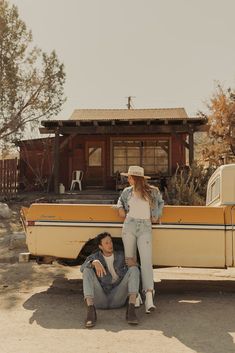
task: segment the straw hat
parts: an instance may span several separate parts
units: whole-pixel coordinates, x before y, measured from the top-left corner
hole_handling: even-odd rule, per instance
[[[144,173],[144,168],[143,168],[139,166],[130,166],[127,173],[119,173],[124,176],[129,176],[129,175],[133,176],[137,176],[142,177],[146,179],[150,179],[150,177],[149,176],[145,176]]]

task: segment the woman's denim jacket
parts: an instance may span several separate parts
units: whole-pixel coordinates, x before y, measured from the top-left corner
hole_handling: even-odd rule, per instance
[[[161,194],[158,188],[152,187],[151,189],[151,193],[153,201],[153,206],[150,207],[151,217],[155,217],[157,218],[161,217],[163,208],[164,206],[164,202],[162,198]],[[133,186],[129,186],[122,191],[121,195],[118,200],[117,204],[117,208],[123,208],[127,214],[129,211],[129,207],[128,202],[132,196]]]
[[[119,251],[114,251],[114,264],[113,262],[114,269],[119,278],[115,283],[112,283],[112,276],[108,269],[106,262],[101,251],[98,251],[88,256],[84,263],[81,266],[80,270],[83,272],[85,268],[93,268],[91,264],[93,260],[98,260],[103,266],[107,274],[102,277],[98,277],[97,275],[97,278],[106,294],[110,292],[113,288],[119,284],[125,275],[128,270],[128,268],[125,262],[124,253],[125,252]]]

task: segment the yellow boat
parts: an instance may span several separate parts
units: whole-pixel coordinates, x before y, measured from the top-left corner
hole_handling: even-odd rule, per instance
[[[158,266],[216,267],[220,268],[234,266],[235,248],[235,164],[220,166],[209,180],[207,191],[207,206],[165,206],[160,224],[153,225],[153,265]],[[28,208],[23,208],[21,212],[26,234],[26,241],[30,254],[44,262],[49,262],[55,259],[65,259],[76,260],[80,264],[89,253],[94,244],[94,237],[101,232],[106,231],[110,232],[116,243],[121,243],[122,220],[118,215],[117,209],[111,205],[77,204],[38,204],[33,204]]]

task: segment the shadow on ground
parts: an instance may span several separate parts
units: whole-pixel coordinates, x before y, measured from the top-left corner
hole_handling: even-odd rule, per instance
[[[21,301],[20,296],[23,293],[28,293],[32,292],[32,289],[36,287],[46,287],[50,286],[57,277],[64,277],[69,270],[67,267],[59,266],[57,264],[48,266],[49,265],[42,265],[40,266],[34,263],[29,263],[21,264],[15,263],[17,264],[1,264],[0,269],[0,293],[1,303],[2,307],[6,309],[10,309],[17,305]]]
[[[91,330],[104,330],[108,332],[116,332],[131,330],[151,330],[154,334],[158,333],[170,338],[175,338],[194,351],[202,353],[208,353],[235,352],[235,347],[232,335],[235,331],[235,296],[231,293],[214,292],[194,293],[178,291],[178,293],[161,293],[157,295],[157,308],[155,312],[149,315],[145,314],[143,306],[136,311],[140,322],[138,326],[131,326],[126,323],[125,318],[125,308],[113,310],[97,310],[98,318],[97,325]],[[35,323],[46,329],[83,329],[86,310],[83,299],[82,292],[82,280],[69,280],[63,277],[55,279],[50,288],[45,291],[32,295],[23,305],[25,309],[33,311],[29,321],[30,324]]]

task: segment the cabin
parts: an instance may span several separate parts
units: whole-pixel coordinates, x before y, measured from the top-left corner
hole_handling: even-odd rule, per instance
[[[32,189],[47,183],[47,187],[58,194],[60,185],[70,191],[75,170],[82,172],[82,189],[96,189],[113,190],[117,189],[120,173],[126,171],[130,165],[139,165],[144,167],[146,175],[150,176],[153,182],[161,183],[173,174],[178,165],[182,166],[187,163],[192,164],[194,157],[194,132],[205,130],[206,119],[202,117],[189,117],[184,108],[167,108],[163,109],[76,109],[68,120],[57,120],[41,121],[40,134],[49,134],[54,137],[17,142],[20,148],[20,180],[33,180]]]

